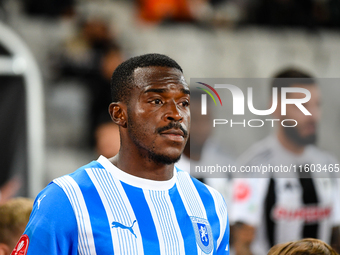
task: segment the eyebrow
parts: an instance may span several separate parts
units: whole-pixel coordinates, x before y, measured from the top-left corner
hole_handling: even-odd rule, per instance
[[[151,89],[147,89],[144,93],[148,93],[152,92],[157,93],[164,93],[168,90],[167,89],[163,89],[149,88]]]
[[[184,89],[181,89],[182,93],[190,95],[190,90],[186,89],[182,88]]]
[[[147,90],[143,93],[148,93],[152,92],[157,93],[164,93],[168,91],[168,89],[161,89],[151,88]],[[190,95],[190,90],[182,88],[181,91],[182,93]]]

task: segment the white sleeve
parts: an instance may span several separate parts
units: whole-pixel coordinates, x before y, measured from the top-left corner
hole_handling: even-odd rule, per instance
[[[334,191],[332,192],[333,194],[333,205],[332,216],[332,220],[333,226],[340,226],[340,179],[336,178],[334,178],[333,181],[333,187]]]
[[[263,203],[265,196],[266,190],[268,189],[269,179],[267,178],[255,178],[249,179],[244,178],[242,179],[233,179],[233,186],[232,207],[230,213],[230,221],[232,225],[236,222],[242,222],[254,226],[258,226],[261,222],[261,217],[263,213]]]
[[[334,226],[340,226],[340,178],[339,180],[340,172],[338,171],[334,171],[330,173],[330,177],[332,182],[332,190],[333,198],[332,196],[333,204],[333,208],[331,218],[333,227]],[[328,153],[325,153],[324,157],[326,158],[327,165],[332,164],[334,165],[334,168],[336,165],[339,166],[339,161],[332,155]]]

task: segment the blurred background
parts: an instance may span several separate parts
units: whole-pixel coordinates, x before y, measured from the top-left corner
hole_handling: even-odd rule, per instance
[[[155,52],[169,55],[181,65],[188,83],[191,78],[268,78],[281,68],[288,66],[297,66],[321,78],[338,78],[340,62],[340,1],[336,0],[137,0],[122,1],[115,0],[0,0],[0,75],[1,119],[2,167],[1,172],[2,200],[16,193],[33,197],[54,178],[71,172],[102,154],[109,156],[119,149],[115,146],[118,141],[117,128],[111,124],[107,110],[110,100],[109,79],[115,67],[127,58],[141,54]],[[225,147],[237,148],[231,151],[236,158],[247,146],[265,135],[266,129],[256,133],[240,147],[231,138],[233,134],[227,133],[223,139],[230,142]],[[339,122],[339,112],[332,103],[338,104],[337,94],[340,90],[335,86],[331,89],[322,89],[324,95],[330,98],[329,107],[333,107],[334,122]],[[335,139],[324,140],[322,146],[337,155],[339,144]]]

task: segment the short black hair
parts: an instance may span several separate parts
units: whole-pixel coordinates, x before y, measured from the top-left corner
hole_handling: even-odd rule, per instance
[[[271,88],[278,88],[278,93],[280,93],[282,87],[289,87],[295,84],[299,84],[312,85],[316,84],[316,81],[314,77],[310,74],[297,68],[289,67],[291,68],[286,68],[278,72],[273,78],[272,84]]]
[[[123,101],[126,102],[130,94],[130,91],[133,87],[133,83],[134,79],[133,75],[135,69],[144,67],[157,66],[173,68],[177,69],[183,73],[183,71],[176,61],[167,56],[162,54],[153,53],[151,54],[146,54],[134,57],[131,58],[122,63],[117,67],[113,73],[111,80],[111,91],[112,101],[115,102]]]

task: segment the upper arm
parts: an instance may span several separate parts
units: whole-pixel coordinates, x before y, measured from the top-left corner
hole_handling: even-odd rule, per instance
[[[53,183],[51,183],[36,198],[30,218],[29,222],[26,227],[24,234],[28,235],[29,243],[27,254],[77,254],[78,231],[76,219],[71,205],[65,193],[60,187]]]
[[[265,195],[268,185],[268,179],[262,178],[252,179],[234,179],[232,188],[233,190],[232,206],[231,209],[230,216],[232,224],[237,222],[241,222],[245,223],[249,225],[256,226],[261,222],[261,217],[263,209],[262,206]]]

